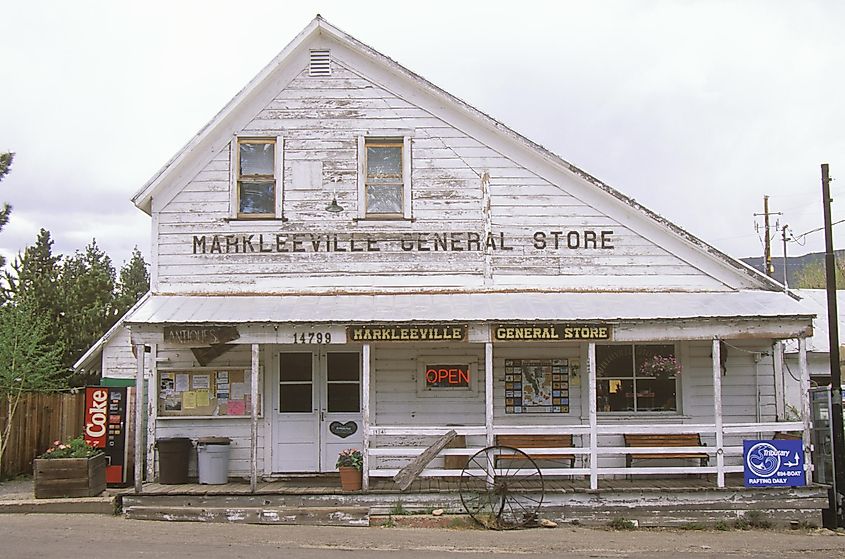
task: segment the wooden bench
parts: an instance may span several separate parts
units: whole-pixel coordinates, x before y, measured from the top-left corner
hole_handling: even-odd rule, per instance
[[[497,435],[496,440],[497,445],[512,447],[521,450],[527,455],[534,460],[555,460],[559,461],[568,460],[570,464],[570,468],[574,468],[575,454],[554,454],[532,453],[529,449],[536,448],[574,448],[573,441],[573,436],[570,434],[562,435]]]
[[[704,446],[698,433],[689,434],[624,434],[625,447],[697,447]],[[707,466],[710,456],[704,452],[678,452],[676,453],[630,453],[626,455],[626,467],[630,467],[634,459],[700,459],[700,466]]]

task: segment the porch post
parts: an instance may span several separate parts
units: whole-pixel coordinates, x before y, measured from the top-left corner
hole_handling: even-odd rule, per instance
[[[362,395],[362,414],[363,446],[362,485],[362,490],[366,493],[369,489],[369,460],[370,438],[370,404],[371,348],[370,344],[364,344],[362,350],[362,381],[361,385]]]
[[[720,341],[718,337],[714,337],[712,343],[712,365],[714,397],[714,419],[716,446],[717,486],[721,488],[725,487],[724,456],[724,443],[722,415],[721,360],[720,349]]]
[[[774,355],[775,395],[776,413],[777,420],[782,421],[785,415],[785,400],[786,400],[783,374],[784,366],[784,346],[783,341],[779,340],[774,343],[773,351]]]
[[[144,360],[145,356],[144,351],[145,347],[144,344],[135,344],[137,366],[135,384],[135,434],[134,449],[135,453],[134,474],[134,490],[136,494],[142,493],[143,471],[143,456],[145,433],[143,426],[143,411],[146,404],[144,401]]]
[[[250,447],[250,490],[253,494],[257,488],[257,460],[258,452],[257,441],[258,419],[258,387],[259,365],[259,344],[252,344],[251,349],[251,385],[250,389],[251,407],[251,424]]]
[[[151,347],[150,357],[151,361],[150,365],[151,373],[147,393],[147,439],[145,444],[146,450],[146,480],[152,480],[155,476],[155,446],[157,415],[157,403],[158,389],[157,382],[158,374],[157,355],[158,344],[152,344]]]
[[[801,401],[801,413],[803,422],[802,443],[804,450],[806,485],[812,484],[812,474],[813,468],[811,451],[811,412],[809,391],[810,387],[810,379],[807,361],[807,348],[806,337],[801,336],[798,340],[799,346],[799,363],[800,379]]]
[[[493,352],[493,345],[491,341],[485,342],[485,420],[486,446],[493,446],[495,439],[493,428],[494,406]]]
[[[589,414],[590,436],[590,486],[593,490],[597,489],[598,481],[598,460],[597,427],[597,406],[596,383],[597,379],[596,368],[596,357],[595,359],[596,345],[594,342],[589,342],[587,356],[588,384],[588,398]]]

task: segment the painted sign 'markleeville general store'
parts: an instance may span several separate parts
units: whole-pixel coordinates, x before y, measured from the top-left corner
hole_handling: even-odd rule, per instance
[[[587,249],[614,250],[612,230],[586,230],[537,231],[527,238],[511,239],[503,232],[484,235],[476,232],[404,233],[389,238],[382,234],[356,233],[266,233],[211,235],[194,235],[192,241],[192,254],[302,253],[311,252],[378,252],[382,251],[429,252],[447,251],[452,252],[495,250],[502,251],[513,251],[515,246],[527,244],[537,250],[566,250]]]

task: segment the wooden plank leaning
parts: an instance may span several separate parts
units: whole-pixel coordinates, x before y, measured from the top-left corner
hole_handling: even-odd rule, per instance
[[[419,475],[423,470],[457,435],[456,430],[450,430],[439,438],[423,452],[398,472],[393,478],[394,481],[399,487],[403,491],[407,489]]]

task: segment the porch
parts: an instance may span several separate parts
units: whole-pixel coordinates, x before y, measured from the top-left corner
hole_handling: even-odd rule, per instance
[[[135,519],[249,523],[256,524],[303,524],[365,526],[379,524],[393,515],[430,515],[432,510],[443,509],[448,523],[457,518],[469,523],[459,495],[457,478],[431,477],[418,479],[407,491],[399,491],[392,480],[374,479],[368,492],[342,493],[337,474],[283,478],[259,482],[253,493],[247,481],[232,481],[224,485],[168,485],[145,483],[139,495],[128,491],[122,496],[122,511],[126,517]],[[764,518],[774,525],[786,525],[797,522],[803,525],[821,525],[821,510],[827,506],[827,486],[813,484],[807,487],[750,490],[743,487],[741,475],[728,474],[724,488],[714,488],[711,480],[699,477],[654,478],[645,482],[638,478],[609,480],[598,490],[589,489],[589,479],[545,479],[545,495],[539,516],[560,523],[603,526],[617,517],[637,521],[640,526],[676,526],[729,524],[746,517]]]

